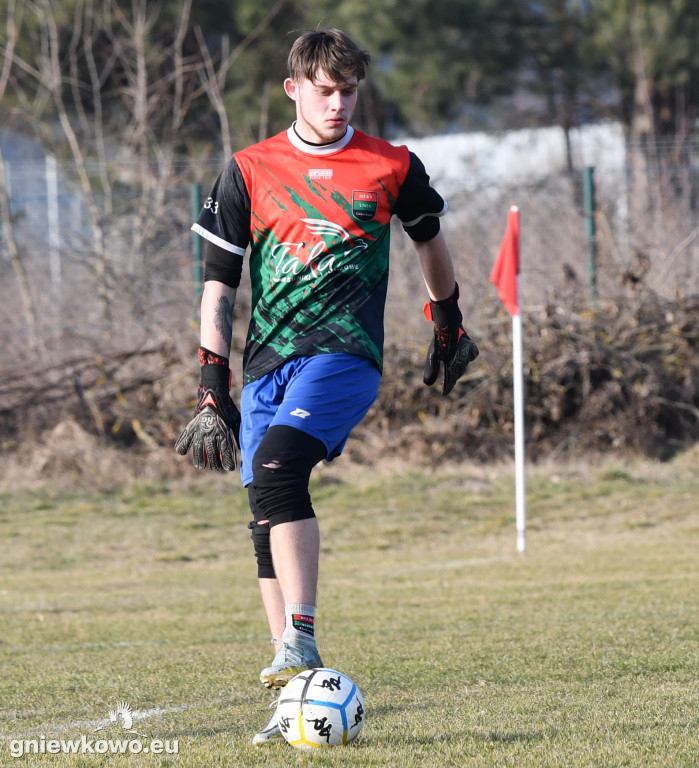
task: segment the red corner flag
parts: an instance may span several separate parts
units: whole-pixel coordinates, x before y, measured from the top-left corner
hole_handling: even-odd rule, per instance
[[[519,307],[517,283],[517,276],[519,272],[519,212],[517,206],[513,206],[509,209],[507,228],[496,260],[490,275],[490,281],[497,287],[498,295],[503,302],[509,314],[513,316],[519,314]]]

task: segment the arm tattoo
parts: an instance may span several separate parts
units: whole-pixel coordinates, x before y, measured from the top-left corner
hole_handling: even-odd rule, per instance
[[[233,307],[230,301],[226,296],[220,297],[216,306],[214,320],[217,331],[221,334],[227,349],[230,349],[232,338],[232,321]]]

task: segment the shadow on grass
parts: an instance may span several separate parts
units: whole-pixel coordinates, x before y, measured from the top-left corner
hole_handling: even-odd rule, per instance
[[[431,746],[453,742],[462,742],[469,740],[495,744],[530,743],[543,740],[547,735],[537,732],[490,732],[486,734],[464,731],[454,731],[450,732],[430,735],[411,734],[401,740],[408,744]]]
[[[504,744],[531,743],[551,738],[554,734],[549,731],[499,731],[491,730],[486,732],[478,730],[462,729],[455,729],[444,732],[428,734],[407,731],[401,737],[401,743],[408,745],[433,747],[440,744],[462,743],[466,741],[481,742],[487,744]],[[378,721],[382,718],[394,716],[398,713],[415,711],[415,706],[403,706],[389,705],[370,709],[370,718]],[[395,730],[399,726],[393,726]]]
[[[492,731],[487,734],[478,734],[474,735],[474,739],[489,743],[499,743],[503,744],[512,743],[523,743],[539,741],[545,738],[548,738],[548,734],[537,732],[494,732]]]

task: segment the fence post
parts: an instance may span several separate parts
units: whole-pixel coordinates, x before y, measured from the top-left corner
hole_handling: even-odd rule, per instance
[[[60,229],[57,160],[53,154],[47,154],[45,158],[45,170],[47,193],[47,215],[49,258],[49,269],[51,282],[60,292],[61,276],[61,263],[60,248],[61,244]]]
[[[203,290],[203,270],[202,247],[201,236],[196,233],[192,232],[192,247],[194,290],[194,305],[195,321],[199,322],[199,317],[201,297]],[[190,190],[191,212],[192,220],[196,221],[200,213],[202,204],[202,193],[201,184],[197,183],[193,183]]]
[[[584,201],[588,249],[588,271],[590,298],[591,301],[595,301],[597,296],[597,256],[595,215],[596,211],[594,179],[594,167],[587,166],[584,171]]]

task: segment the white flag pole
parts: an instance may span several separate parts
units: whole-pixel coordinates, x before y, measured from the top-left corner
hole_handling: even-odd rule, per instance
[[[517,549],[521,554],[526,548],[526,516],[525,461],[523,375],[521,306],[519,294],[519,275],[517,281],[517,291],[519,312],[512,317],[513,331],[513,373],[514,407],[515,457],[516,522],[517,538]]]
[[[513,363],[513,404],[515,443],[515,477],[517,548],[520,553],[524,552],[526,547],[525,466],[524,413],[521,308],[519,275],[520,269],[519,224],[519,209],[514,205],[510,207],[507,227],[497,259],[490,275],[490,279],[497,287],[499,295],[512,317]]]

